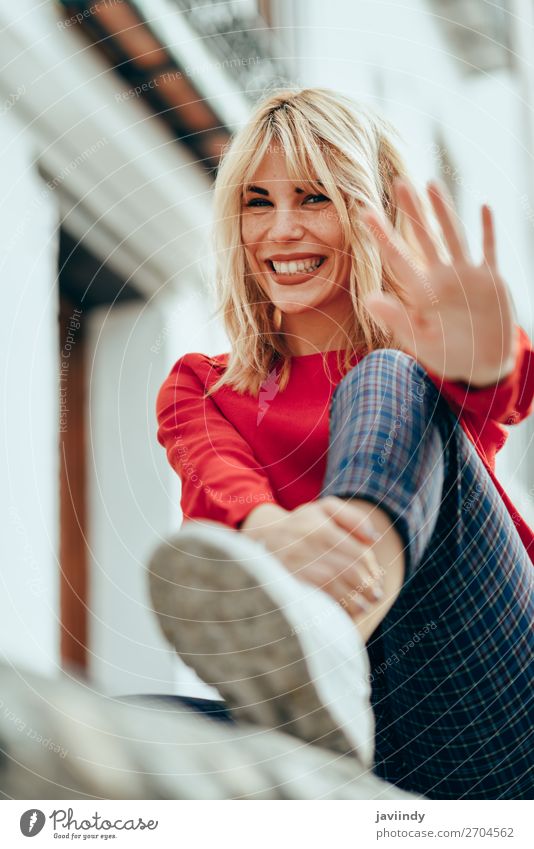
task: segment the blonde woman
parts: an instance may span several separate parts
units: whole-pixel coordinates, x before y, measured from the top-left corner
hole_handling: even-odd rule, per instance
[[[226,150],[215,185],[217,287],[231,351],[214,357],[189,352],[175,363],[157,398],[158,438],[181,479],[184,528],[152,561],[152,594],[165,631],[186,661],[209,683],[216,684],[237,717],[273,726],[372,763],[374,706],[374,773],[403,788],[436,798],[533,798],[532,640],[534,536],[494,476],[494,459],[511,425],[530,414],[534,392],[534,354],[525,331],[514,323],[510,295],[497,267],[492,213],[482,207],[482,260],[473,261],[449,198],[440,183],[430,183],[424,196],[409,181],[392,126],[367,108],[327,89],[285,89],[263,100]]]

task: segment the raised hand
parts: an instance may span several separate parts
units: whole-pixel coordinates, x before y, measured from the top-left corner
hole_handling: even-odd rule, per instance
[[[424,266],[386,217],[368,209],[362,211],[362,218],[379,247],[383,260],[388,261],[405,297],[406,305],[390,294],[381,293],[367,296],[364,301],[372,316],[392,330],[398,346],[415,357],[424,367],[448,380],[460,380],[477,387],[495,383],[509,374],[514,367],[516,337],[509,291],[497,268],[493,220],[490,208],[486,204],[481,207],[483,239],[483,259],[478,265],[471,260],[465,238],[448,191],[439,181],[427,183],[427,191],[449,254],[445,257],[437,239],[428,226],[417,194],[408,180],[396,179],[394,186],[396,203],[409,219],[424,258]]]

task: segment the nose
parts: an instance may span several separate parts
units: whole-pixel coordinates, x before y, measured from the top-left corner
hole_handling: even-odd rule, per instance
[[[290,241],[302,239],[304,232],[304,228],[299,218],[298,212],[290,208],[283,209],[280,207],[275,210],[271,220],[269,231],[269,237],[271,241],[276,242]]]

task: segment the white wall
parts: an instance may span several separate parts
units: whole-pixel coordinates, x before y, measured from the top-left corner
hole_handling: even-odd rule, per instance
[[[518,83],[510,73],[504,71],[497,74],[476,77],[463,85],[464,98],[447,98],[448,110],[447,133],[458,171],[459,206],[474,256],[481,257],[481,232],[479,209],[481,203],[489,201],[494,211],[500,272],[510,287],[519,322],[531,337],[533,333],[534,271],[532,267],[533,254],[531,245],[534,232],[534,200],[527,198],[529,164],[524,149],[523,104],[519,97]],[[509,428],[510,435],[507,444],[497,456],[497,474],[517,507],[527,520],[534,526],[534,502],[529,491],[529,464],[534,465],[533,446],[529,444],[531,428],[530,421]]]
[[[90,671],[97,685],[110,694],[173,692],[216,698],[216,691],[200,683],[196,675],[183,665],[162,637],[150,607],[145,568],[150,555],[161,540],[178,530],[181,524],[180,483],[156,437],[155,401],[158,389],[177,358],[186,351],[197,350],[215,353],[226,349],[219,327],[210,325],[207,297],[191,272],[189,287],[184,273],[183,294],[171,297],[161,296],[156,304],[129,305],[93,311],[89,323],[88,357],[89,439],[89,501],[91,557],[90,566]]]
[[[0,391],[2,414],[0,449],[0,534],[1,560],[0,619],[0,653],[7,661],[31,668],[43,674],[54,674],[59,666],[58,579],[59,510],[57,409],[58,377],[58,320],[56,204],[53,194],[35,173],[33,146],[15,117],[16,110],[3,102],[0,123],[0,184],[2,188],[2,203],[0,207],[0,271],[2,282],[2,308],[0,312]]]
[[[182,279],[198,280],[188,265],[197,265],[209,217],[211,182],[204,171],[140,99],[120,99],[126,85],[96,50],[90,49],[79,27],[64,27],[65,10],[55,3],[37,5],[30,0],[22,0],[16,5],[0,2],[0,127],[2,194],[0,221],[4,288],[0,316],[1,330],[3,424],[0,469],[2,580],[0,650],[10,659],[52,671],[59,662],[58,585],[58,338],[56,274],[56,208],[62,213],[67,231],[149,299],[162,289],[182,291]],[[143,571],[150,552],[160,537],[180,524],[178,480],[155,439],[155,390],[174,362],[168,347],[153,363],[150,348],[165,323],[155,308],[116,307],[109,317],[105,310],[81,318],[89,324],[94,356],[89,382],[91,496],[89,505],[92,544],[90,634],[90,669],[107,692],[169,691],[175,682],[177,661],[160,637],[147,605]],[[55,194],[43,192],[30,164],[34,158],[57,183]],[[228,92],[224,105],[229,119],[238,119],[244,102],[237,91]],[[182,315],[180,326],[190,327],[192,316]],[[14,122],[15,112],[32,137]]]

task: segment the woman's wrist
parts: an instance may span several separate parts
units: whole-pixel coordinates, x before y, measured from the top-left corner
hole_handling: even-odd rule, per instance
[[[289,512],[279,505],[271,503],[264,503],[254,508],[247,515],[241,524],[239,530],[244,533],[256,539],[261,538],[261,531],[270,528],[276,523],[276,521]]]

